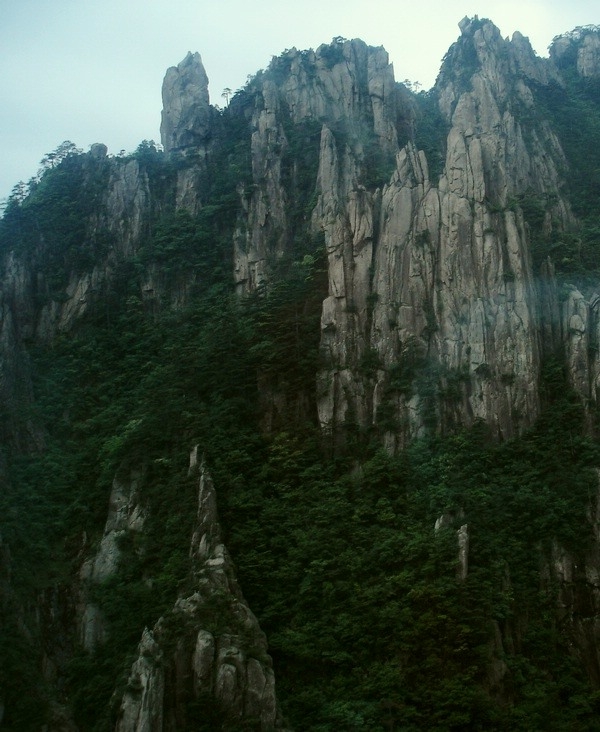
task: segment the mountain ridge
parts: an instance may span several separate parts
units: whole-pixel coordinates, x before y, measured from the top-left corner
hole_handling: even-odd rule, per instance
[[[5,635],[1,648],[18,692],[5,691],[3,715],[9,728],[88,729],[285,728],[332,729],[433,728],[544,728],[543,711],[549,704],[560,723],[593,729],[598,669],[599,590],[597,407],[599,360],[597,217],[593,203],[598,180],[600,34],[594,25],[555,39],[548,59],[539,59],[520,33],[505,41],[490,20],[465,19],[431,92],[417,94],[395,81],[385,49],[339,38],[312,51],[286,50],[218,110],[209,104],[208,80],[199,55],[191,53],[165,75],[161,132],[164,152],[146,140],[131,157],[111,158],[101,143],[83,155],[66,146],[30,191],[12,197],[1,223],[0,365],[5,523],[2,530],[3,621],[17,640]],[[226,545],[231,545],[246,603],[224,549],[197,556],[198,526],[220,535],[213,510],[197,514],[197,485],[187,457],[199,444],[213,475]],[[254,615],[269,638],[278,693],[275,700],[270,658]],[[37,712],[21,705],[23,689],[39,701]],[[201,484],[213,483],[203,462]]]

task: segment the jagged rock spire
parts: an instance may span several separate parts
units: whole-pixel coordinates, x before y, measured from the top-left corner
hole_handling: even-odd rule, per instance
[[[167,71],[163,82],[162,91],[163,106],[161,128],[161,141],[166,152],[178,151],[185,152],[192,148],[205,148],[210,132],[211,108],[209,103],[208,78],[199,53],[189,53],[176,67],[170,67]]]
[[[178,599],[169,615],[160,619],[152,630],[145,628],[138,648],[139,654],[132,666],[127,689],[124,694],[116,727],[117,732],[142,732],[149,730],[180,728],[193,722],[181,700],[190,697],[204,705],[202,715],[217,713],[225,728],[250,727],[264,732],[284,729],[275,694],[275,682],[265,636],[243,596],[235,575],[233,564],[226,548],[221,542],[215,491],[210,474],[196,447],[190,455],[190,474],[198,478],[198,503],[197,520],[190,548],[190,556],[195,586],[192,594]]]

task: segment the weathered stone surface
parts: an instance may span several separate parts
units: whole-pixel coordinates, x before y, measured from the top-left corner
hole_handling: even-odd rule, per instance
[[[107,146],[102,143],[95,143],[91,145],[89,152],[90,156],[96,160],[103,160],[107,156],[108,150]]]
[[[322,309],[321,346],[325,366],[317,376],[319,420],[325,429],[334,431],[350,417],[364,426],[378,422],[378,413],[386,412],[396,428],[383,430],[383,440],[392,451],[433,422],[441,429],[484,418],[498,435],[511,435],[533,421],[538,413],[537,382],[543,323],[528,256],[528,234],[516,201],[527,191],[552,200],[544,226],[549,230],[570,228],[574,220],[560,191],[566,162],[559,143],[545,121],[537,121],[525,131],[519,115],[534,105],[531,85],[558,80],[557,65],[536,57],[527,39],[516,33],[510,42],[488,21],[464,19],[459,40],[449,52],[435,90],[448,127],[446,157],[442,175],[431,181],[426,156],[411,143],[400,148],[398,140],[410,133],[415,110],[407,90],[395,83],[385,50],[342,39],[309,52],[287,51],[253,87],[253,103],[237,111],[250,119],[253,184],[239,191],[243,210],[234,237],[234,277],[240,293],[253,292],[267,284],[277,262],[290,254],[296,225],[290,219],[289,160],[291,126],[310,123],[321,128],[313,210],[305,213],[314,234],[324,235],[328,261],[329,292]],[[10,271],[23,328],[49,341],[57,331],[69,331],[101,298],[110,281],[115,258],[133,258],[153,206],[148,180],[138,160],[111,161],[105,217],[94,224],[109,231],[114,249],[89,272],[72,272],[63,302],[51,301],[29,319],[33,294],[29,273],[15,260]],[[195,213],[200,209],[202,166],[215,140],[206,75],[198,54],[191,54],[167,72],[164,85],[163,142],[170,152],[200,151],[197,164],[178,171],[175,193],[176,205]],[[428,364],[436,399],[425,400],[414,382],[397,394],[389,389],[391,371],[411,359]],[[165,289],[160,272],[149,266],[141,295],[148,308],[160,307]],[[184,277],[170,285],[170,305],[184,304],[194,280]],[[366,182],[373,156],[390,164],[378,187]],[[463,55],[474,60],[466,80]]]
[[[349,133],[352,149],[340,150],[343,157],[341,165],[348,161],[352,167],[364,156],[364,146],[370,134],[387,155],[394,155],[398,148],[397,133],[395,123],[401,111],[399,101],[403,94],[394,82],[392,69],[385,49],[369,47],[360,40],[347,41],[341,40],[319,47],[316,51],[300,52],[294,48],[272,63],[272,71],[285,73],[281,82],[276,84],[269,78],[260,85],[260,101],[252,117],[252,164],[255,187],[250,196],[245,223],[236,234],[234,275],[240,292],[251,292],[267,280],[274,261],[285,253],[289,236],[286,206],[288,202],[282,181],[281,154],[288,145],[283,123],[287,114],[295,125],[307,121],[326,121],[330,134],[321,140],[322,154],[334,155],[335,140],[330,132],[333,127],[341,127]],[[351,170],[344,172],[345,183],[334,182],[338,173],[321,160],[320,170],[335,187],[357,181]],[[411,109],[405,112],[410,118]]]
[[[566,66],[574,65],[579,75],[585,78],[594,78],[600,76],[600,41],[599,26],[586,26],[577,28],[570,32],[555,38],[550,47],[550,57],[559,68]]]
[[[138,490],[141,473],[133,470],[129,480],[126,484],[117,479],[113,480],[113,486],[109,502],[109,510],[104,532],[99,548],[88,571],[88,564],[84,565],[85,569],[81,571],[93,581],[102,582],[115,573],[121,553],[119,546],[119,540],[128,532],[142,532],[145,519],[145,509],[141,506]]]
[[[207,705],[203,715],[216,715],[225,727],[251,725],[253,729],[268,731],[283,728],[276,700],[274,676],[265,637],[242,595],[229,554],[222,543],[213,484],[205,465],[198,457],[197,447],[190,457],[190,472],[198,475],[198,507],[197,520],[190,547],[190,554],[193,564],[194,592],[177,600],[171,613],[158,621],[153,630],[144,632],[139,649],[139,657],[133,664],[127,689],[123,697],[117,728],[120,732],[162,731],[180,729],[194,722],[186,717],[186,710],[181,701],[187,695]]]
[[[289,158],[294,127],[310,122],[319,146],[311,206],[302,223],[325,240],[328,288],[321,315],[321,369],[317,376],[317,413],[324,431],[337,431],[347,422],[376,428],[391,452],[425,430],[445,431],[483,419],[499,437],[511,436],[534,421],[538,413],[541,354],[564,349],[570,380],[584,404],[597,403],[600,395],[600,324],[598,295],[572,288],[560,304],[550,262],[544,266],[541,281],[534,280],[528,249],[529,233],[518,201],[527,193],[550,201],[543,224],[545,232],[570,229],[575,221],[562,191],[568,163],[550,126],[535,114],[533,85],[563,83],[559,69],[570,62],[587,79],[600,74],[599,34],[585,31],[555,40],[550,62],[536,57],[527,39],[517,33],[508,42],[490,22],[467,18],[460,24],[461,37],[449,53],[434,91],[447,129],[442,172],[413,141],[414,100],[394,79],[385,50],[342,39],[309,52],[288,51],[255,84],[242,113],[251,126],[252,183],[239,184],[241,213],[234,240],[234,275],[239,293],[253,293],[269,283],[280,261],[295,254],[290,186],[299,165]],[[165,77],[162,137],[168,154],[189,158],[164,200],[152,190],[142,162],[107,158],[105,145],[94,144],[84,165],[106,165],[107,183],[99,207],[86,225],[87,238],[108,234],[108,250],[87,271],[71,270],[61,298],[50,300],[44,269],[44,240],[26,257],[13,251],[3,255],[0,300],[0,397],[7,415],[2,431],[22,453],[43,448],[43,432],[20,416],[33,401],[24,341],[51,342],[57,333],[71,331],[107,294],[117,263],[133,261],[154,215],[174,204],[195,214],[200,210],[202,177],[215,140],[214,113],[209,104],[208,83],[199,55],[191,54]],[[177,694],[183,689],[234,721],[258,720],[263,730],[280,727],[273,676],[264,638],[238,586],[218,525],[215,494],[208,475],[196,456],[193,470],[199,471],[198,518],[189,553],[194,565],[194,590],[176,602],[170,615],[144,633],[118,725],[121,730],[178,729],[187,723]],[[598,606],[600,551],[595,545],[582,565],[557,545],[551,565],[563,588],[562,607],[591,674],[600,684]],[[82,566],[83,585],[109,578],[119,565],[118,539],[126,532],[143,530],[144,517],[132,480],[129,485],[115,484],[107,524],[97,554]],[[102,613],[82,595],[79,628],[83,646],[90,651],[107,636]],[[159,267],[147,267],[140,296],[146,306],[159,305],[165,288]],[[458,528],[460,578],[467,573],[468,531],[466,522]],[[172,285],[170,305],[182,306],[193,282],[191,275]],[[592,530],[598,534],[598,505],[590,506]],[[506,668],[498,660],[493,683],[499,684]],[[170,619],[181,634],[170,638]],[[576,616],[586,606],[594,612]]]
[[[469,547],[470,539],[469,535],[468,524],[464,524],[457,530],[458,550],[458,555],[457,578],[462,581],[466,579],[468,574]]]
[[[151,632],[145,628],[139,647],[139,655],[132,667],[118,721],[115,728],[116,732],[163,732],[164,672],[161,665],[162,659],[162,653]]]
[[[580,75],[587,78],[600,77],[600,35],[589,33],[584,36],[580,47],[578,51],[577,60],[577,68]]]
[[[324,429],[333,431],[350,418],[365,426],[378,420],[378,413],[391,413],[395,427],[384,434],[384,441],[392,451],[433,422],[440,429],[484,419],[499,436],[509,436],[534,421],[539,411],[537,387],[540,359],[542,318],[529,258],[528,235],[517,199],[529,191],[553,200],[545,226],[561,230],[573,225],[573,215],[560,193],[566,161],[558,140],[544,120],[525,130],[519,116],[535,104],[530,86],[557,80],[557,68],[535,56],[528,41],[518,33],[508,42],[491,22],[471,19],[461,22],[462,36],[449,53],[436,86],[439,104],[449,127],[445,165],[438,181],[430,181],[427,157],[410,143],[399,150],[398,119],[411,120],[411,104],[398,93],[385,53],[356,41],[339,41],[307,53],[288,52],[271,67],[280,77],[277,86],[269,77],[262,85],[253,120],[253,171],[255,186],[235,241],[235,277],[241,292],[253,291],[268,282],[273,261],[285,255],[289,242],[286,192],[282,176],[282,150],[286,148],[285,113],[296,123],[307,120],[322,122],[318,170],[315,183],[318,196],[312,214],[312,231],[324,233],[328,262],[329,293],[322,306],[321,351],[325,366],[318,376],[317,395],[319,418]],[[365,139],[370,136],[382,156],[396,155],[395,172],[376,189],[365,185]],[[389,373],[411,360],[427,366],[431,381],[425,398],[413,383],[394,395],[389,389]],[[463,55],[476,58],[467,82],[464,77]]]
[[[470,540],[468,524],[464,522],[455,529],[457,544],[457,553],[456,576],[459,581],[464,581],[468,575],[469,549]],[[458,521],[464,520],[464,511],[461,509],[454,513],[448,511],[437,518],[434,527],[435,533],[455,527]]]
[[[535,54],[528,37],[524,36],[518,31],[513,34],[511,41],[511,63],[514,59],[514,72],[524,74],[527,79],[535,81],[542,84],[547,84],[552,81],[561,84],[560,75],[555,67],[549,64]]]
[[[550,348],[556,348],[557,344],[564,352],[569,382],[580,397],[583,405],[591,419],[592,410],[597,406],[600,400],[600,356],[598,346],[600,342],[600,293],[593,290],[585,295],[573,285],[565,285],[561,305],[548,299],[552,311],[547,320],[552,326],[547,325],[545,330]],[[559,313],[558,327],[559,333],[557,338],[556,325],[557,312]]]
[[[132,470],[127,482],[115,478],[109,502],[108,515],[103,535],[96,553],[81,565],[80,578],[82,582],[79,629],[80,640],[84,648],[90,651],[106,641],[107,635],[105,620],[99,607],[87,600],[87,591],[91,585],[105,581],[117,572],[122,552],[118,543],[129,533],[143,531],[146,516],[146,512],[140,501],[139,488],[143,473]]]
[[[85,222],[81,248],[89,253],[95,252],[98,240],[108,242],[89,267],[71,266],[66,262],[65,283],[59,292],[53,292],[48,280],[48,253],[45,246],[45,234],[41,230],[39,246],[26,253],[9,249],[3,257],[0,287],[0,333],[17,339],[14,346],[2,352],[13,354],[13,361],[23,350],[20,344],[25,340],[50,343],[57,334],[71,332],[84,317],[105,306],[110,295],[115,274],[124,261],[132,260],[146,240],[151,215],[160,213],[163,202],[150,194],[148,174],[138,159],[107,158],[102,152],[106,147],[97,143],[89,153],[81,158],[85,184],[96,187],[98,178],[104,177],[107,187],[98,194],[98,203]],[[195,274],[190,272],[174,281],[167,281],[155,264],[149,263],[140,290],[140,297],[151,309],[166,305],[176,308],[184,305],[195,282]],[[179,169],[175,190],[176,205],[195,214],[200,208],[199,167],[192,165]],[[0,360],[0,379],[12,379]],[[27,368],[22,364],[21,388],[27,383]],[[8,368],[9,358],[3,364]]]
[[[453,419],[464,423],[479,418],[492,422],[500,434],[511,434],[522,419],[533,420],[537,413],[535,382],[538,360],[536,305],[529,262],[526,233],[518,212],[490,210],[507,206],[509,198],[532,186],[559,187],[558,167],[564,160],[557,141],[546,128],[533,140],[534,149],[528,149],[517,120],[507,111],[501,114],[499,106],[507,106],[512,76],[501,62],[506,44],[489,22],[478,28],[470,23],[463,25],[464,42],[473,43],[481,65],[471,80],[471,90],[460,92],[456,81],[443,69],[439,83],[440,104],[450,121],[445,169],[436,189],[429,183],[425,158],[409,146],[397,158],[397,172],[383,192],[378,239],[375,244],[371,343],[384,367],[389,368],[406,355],[406,343],[427,354],[444,374],[472,383],[451,409]],[[414,395],[403,398],[396,417],[399,424],[414,422],[411,432],[418,432],[422,425],[422,409],[415,409]],[[327,330],[345,344],[358,340],[360,328],[351,333],[342,317],[327,316]],[[332,409],[336,399],[323,399],[322,423],[340,420],[348,409],[342,405],[339,418]],[[378,370],[373,407],[377,411],[379,395],[385,392],[386,369]],[[359,417],[365,413],[363,394],[357,389],[355,410]],[[532,104],[531,95],[524,86],[515,88],[522,102]],[[563,203],[556,214],[562,225],[569,219],[568,207]],[[363,275],[361,292],[369,294],[369,281]],[[439,405],[437,421],[443,420],[447,405]],[[344,259],[360,274],[356,257]],[[519,57],[523,68],[523,45],[520,40]],[[336,352],[338,362],[345,363],[339,347]],[[335,378],[330,378],[331,389],[336,389]],[[345,195],[346,206],[353,196]],[[328,347],[332,337],[325,335]]]
[[[110,232],[119,246],[120,253],[127,257],[132,256],[144,224],[149,214],[150,195],[147,174],[141,170],[138,160],[133,159],[114,167],[108,184],[107,195],[107,225]]]
[[[185,152],[193,149],[200,151],[205,149],[210,133],[211,108],[209,103],[208,80],[200,55],[201,54],[189,52],[180,64],[167,70],[163,83],[162,91],[163,107],[161,127],[161,141],[166,152]]]
[[[240,292],[252,292],[267,282],[270,269],[268,263],[276,260],[284,252],[287,225],[286,200],[281,178],[282,166],[280,151],[287,144],[281,122],[278,118],[280,103],[277,89],[272,82],[266,82],[263,88],[263,108],[255,113],[252,122],[251,154],[253,179],[260,182],[254,189],[246,209],[247,216],[243,226],[237,229],[234,238],[234,278]]]
[[[582,294],[576,288],[572,288],[569,292],[563,306],[563,328],[567,365],[572,384],[578,393],[585,399],[589,398],[590,379],[589,366],[589,307]]]

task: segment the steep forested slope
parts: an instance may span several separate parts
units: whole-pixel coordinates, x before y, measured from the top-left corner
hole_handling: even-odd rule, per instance
[[[101,144],[82,154],[67,143],[49,157],[40,180],[16,188],[0,224],[0,392],[2,411],[0,726],[13,730],[272,729],[321,730],[596,729],[600,679],[600,456],[597,443],[600,141],[600,33],[592,26],[555,39],[549,60],[538,59],[523,36],[504,41],[491,22],[465,19],[431,92],[416,94],[394,81],[385,50],[338,38],[314,51],[286,51],[236,93],[224,111],[209,106],[205,71],[197,53],[167,72],[163,89],[163,151],[146,141],[131,156],[112,158]]]

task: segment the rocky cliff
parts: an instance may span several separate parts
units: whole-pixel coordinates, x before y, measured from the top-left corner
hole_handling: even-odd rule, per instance
[[[430,162],[414,143],[415,103],[401,86],[394,83],[386,53],[355,41],[340,41],[307,54],[292,50],[274,62],[270,72],[281,76],[279,84],[267,78],[255,93],[260,103],[252,118],[253,191],[242,233],[236,237],[236,278],[240,288],[250,292],[268,278],[269,263],[287,254],[293,234],[281,170],[288,141],[286,123],[320,126],[320,154],[310,182],[316,201],[309,215],[312,231],[324,233],[328,262],[329,293],[323,304],[321,349],[325,366],[319,374],[319,420],[330,431],[352,419],[364,426],[386,420],[395,426],[383,438],[390,447],[423,430],[428,419],[443,430],[483,418],[499,436],[510,436],[534,421],[539,412],[540,316],[525,219],[517,201],[527,193],[550,201],[545,226],[564,231],[575,223],[563,191],[566,160],[559,141],[544,118],[532,121],[533,85],[557,83],[557,69],[537,58],[522,35],[505,41],[491,23],[465,19],[460,40],[450,49],[433,92],[446,135],[444,167],[430,175]],[[400,389],[389,375],[399,369],[408,375],[413,363],[428,362],[433,400],[409,376]]]
[[[535,115],[534,88],[561,83],[558,67],[576,40],[564,37],[553,45],[552,63],[536,57],[523,35],[506,41],[492,24],[474,19],[461,23],[461,37],[448,53],[431,96],[445,137],[443,165],[430,174],[432,162],[418,146],[416,131],[417,104],[409,92],[396,82],[385,51],[343,39],[309,52],[287,51],[232,100],[230,114],[250,126],[250,177],[239,181],[240,208],[234,239],[234,276],[240,293],[252,293],[267,283],[278,261],[298,255],[299,237],[313,237],[312,254],[323,236],[327,255],[328,292],[321,313],[321,350],[324,366],[318,375],[318,416],[324,429],[334,431],[350,418],[362,426],[381,423],[389,447],[422,431],[428,419],[442,430],[483,419],[501,436],[510,436],[533,422],[540,410],[537,399],[543,317],[539,307],[538,276],[532,270],[526,221],[519,201],[528,196],[547,203],[543,227],[554,233],[577,228],[564,190],[569,168],[559,140],[544,117]],[[72,327],[108,285],[114,262],[133,258],[144,239],[148,220],[166,204],[150,192],[147,170],[138,161],[107,161],[101,145],[93,147],[88,167],[103,166],[108,179],[100,209],[93,213],[87,229],[110,238],[110,252],[92,270],[70,271],[60,300],[54,299],[36,313],[31,301],[46,285],[40,272],[35,288],[15,255],[6,265],[4,339],[14,338],[13,312],[31,314],[18,325],[26,338],[30,330],[45,340]],[[199,54],[189,54],[180,65],[167,71],[163,91],[162,143],[173,159],[189,157],[170,178],[176,206],[196,214],[207,196],[207,166],[223,145],[223,126],[208,101],[208,81]],[[413,379],[396,389],[391,374],[425,358],[429,364],[435,399],[426,397]],[[595,34],[582,34],[576,65],[582,76],[593,76]],[[160,297],[160,273],[150,265],[141,288],[145,299]],[[183,301],[190,284],[184,277],[171,302]],[[312,148],[297,159],[299,146]]]
[[[228,552],[222,543],[213,485],[205,464],[199,462],[197,446],[191,454],[190,472],[198,478],[198,512],[190,549],[194,587],[192,594],[179,598],[169,615],[160,619],[152,630],[145,629],[139,647],[139,655],[133,664],[119,712],[116,730],[130,732],[152,729],[177,730],[210,720],[219,729],[238,729],[242,727],[260,730],[282,729],[275,693],[275,683],[265,637],[241,593]],[[189,697],[197,702],[195,707],[189,703]]]
[[[458,618],[467,606],[474,630],[450,628],[453,660],[473,651],[469,684],[505,706],[519,698],[518,663],[543,666],[531,617],[553,617],[547,625],[593,682],[598,685],[598,543],[595,442],[600,374],[595,156],[566,130],[573,114],[586,144],[600,141],[597,120],[600,41],[597,27],[580,28],[554,40],[548,60],[539,58],[521,33],[505,40],[488,20],[464,18],[432,91],[417,94],[396,81],[385,49],[339,38],[310,51],[287,50],[237,92],[224,111],[210,105],[207,75],[197,52],[167,71],[163,87],[162,147],[144,141],[133,155],[115,158],[99,143],[83,154],[70,151],[22,196],[10,200],[0,231],[0,389],[7,526],[0,556],[5,619],[33,659],[26,669],[6,651],[21,687],[33,688],[36,672],[54,692],[36,688],[39,716],[21,707],[17,694],[0,696],[12,728],[140,729],[283,729],[267,641],[241,590],[273,631],[288,709],[297,722],[311,708],[321,710],[306,729],[423,724],[422,709],[448,703],[419,696],[430,681],[395,702],[399,687],[410,688],[411,653],[427,647],[422,600],[442,576],[452,580],[430,596],[438,618]],[[390,613],[380,628],[401,628],[393,664],[375,641],[366,653],[351,643],[376,622],[359,620],[364,605]],[[490,559],[482,531],[508,537],[497,497],[517,482],[524,502],[508,540],[521,564],[501,546]],[[338,518],[386,580],[374,582],[337,534]],[[377,679],[358,701],[344,697],[351,661],[363,670]],[[551,410],[558,403],[569,437],[552,456]],[[198,441],[207,447],[207,461],[184,467],[182,453]],[[455,434],[465,429],[488,440],[472,455]],[[240,586],[222,536],[231,541],[250,587]],[[208,465],[214,465],[226,522],[221,530]],[[573,464],[571,475],[545,470],[559,453]],[[400,461],[411,485],[390,466],[378,474],[377,460]],[[342,617],[331,633],[319,623],[337,608]],[[546,606],[526,594],[537,581]],[[312,468],[305,455],[314,442],[320,444]],[[312,541],[328,525],[332,540]],[[522,613],[515,598],[520,591],[529,604]],[[338,690],[333,701],[320,686]],[[24,580],[15,583],[15,561]]]

